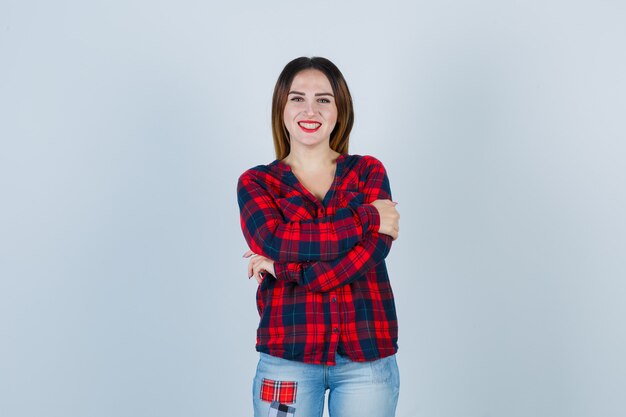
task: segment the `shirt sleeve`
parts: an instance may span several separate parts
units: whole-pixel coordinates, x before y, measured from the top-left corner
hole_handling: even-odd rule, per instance
[[[369,233],[378,230],[380,221],[377,209],[369,204],[351,206],[339,209],[334,215],[299,221],[286,221],[282,214],[275,197],[271,195],[259,179],[252,175],[245,174],[240,177],[237,188],[241,225],[244,236],[251,250],[276,262],[291,262],[326,261],[336,259],[344,255]]]
[[[326,292],[347,284],[363,276],[385,259],[390,250],[392,240],[390,236],[372,232],[340,259],[326,262],[322,261],[303,263],[274,263],[275,279],[294,282],[312,292]]]
[[[275,279],[294,282],[312,292],[325,292],[347,284],[364,275],[385,259],[391,248],[392,240],[390,236],[371,231],[345,255],[340,258],[330,261],[321,261],[302,263],[274,263]],[[372,157],[366,174],[365,193],[365,201],[369,203],[377,199],[391,199],[391,193],[388,179],[383,165]]]

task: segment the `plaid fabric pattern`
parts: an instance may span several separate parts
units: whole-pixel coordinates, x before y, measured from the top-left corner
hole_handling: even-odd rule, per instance
[[[297,382],[293,381],[276,381],[264,378],[262,382],[260,396],[263,401],[271,402],[276,401],[285,404],[292,404],[296,402]]]
[[[270,406],[268,417],[295,417],[295,408],[277,402],[273,402]]]
[[[378,229],[377,209],[367,205],[354,204],[343,207],[332,207],[333,215],[324,215],[325,207],[302,186],[285,163],[276,162],[266,167],[261,166],[244,173],[240,178],[238,191],[243,233],[253,251],[277,262],[296,262],[322,260],[333,260],[344,254],[368,233]]]
[[[335,179],[327,194],[321,202],[302,186],[288,165],[278,161],[250,169],[240,176],[237,188],[242,230],[248,245],[254,252],[274,260],[276,277],[266,277],[257,290],[257,307],[261,318],[257,333],[257,350],[275,356],[307,363],[334,365],[338,348],[353,361],[368,361],[394,354],[397,350],[397,321],[393,295],[384,259],[391,248],[391,237],[377,233],[380,222],[377,210],[370,203],[378,199],[392,199],[389,183],[383,164],[372,156],[342,155],[337,160]]]

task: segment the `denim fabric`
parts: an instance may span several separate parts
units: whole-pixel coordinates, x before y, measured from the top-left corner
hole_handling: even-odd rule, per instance
[[[394,417],[399,391],[399,374],[395,355],[370,362],[352,362],[346,357],[337,355],[335,366],[308,364],[284,359],[261,353],[253,385],[254,417],[265,417],[269,415],[271,402],[261,400],[261,389],[264,379],[274,381],[298,383],[294,402],[286,405],[295,408],[295,417],[323,417],[325,391],[329,390],[328,408],[330,417]]]

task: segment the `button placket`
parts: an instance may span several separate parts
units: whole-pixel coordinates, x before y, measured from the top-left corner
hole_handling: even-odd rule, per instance
[[[338,342],[340,331],[339,314],[337,300],[337,296],[334,291],[329,293],[329,299],[331,303],[330,305],[331,325],[331,337],[333,340],[333,342]]]

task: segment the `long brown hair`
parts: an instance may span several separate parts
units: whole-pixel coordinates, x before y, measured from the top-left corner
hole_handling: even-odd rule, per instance
[[[340,70],[328,59],[321,57],[299,57],[288,63],[281,72],[275,86],[272,102],[272,131],[276,157],[279,161],[284,158],[290,153],[290,143],[289,134],[284,123],[284,110],[291,85],[293,80],[298,73],[304,70],[311,69],[319,70],[326,75],[332,87],[337,109],[337,122],[330,136],[330,148],[342,154],[348,154],[349,137],[354,121],[354,113],[351,95],[346,82]]]

